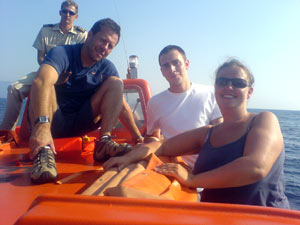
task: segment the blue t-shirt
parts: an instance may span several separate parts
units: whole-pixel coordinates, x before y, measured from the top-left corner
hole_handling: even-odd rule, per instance
[[[71,74],[66,82],[55,86],[57,98],[58,105],[62,112],[67,113],[73,113],[79,111],[81,107],[85,102],[90,100],[91,97],[95,92],[103,83],[109,76],[113,76],[120,77],[113,63],[107,59],[103,59],[100,61],[89,67],[83,67],[81,60],[81,49],[84,44],[77,44],[75,45],[68,45],[58,46],[51,49],[46,56],[42,64],[48,64],[54,67],[59,75],[63,74],[67,72],[71,72]]]

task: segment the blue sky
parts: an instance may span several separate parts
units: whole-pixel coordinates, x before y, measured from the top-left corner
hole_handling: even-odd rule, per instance
[[[181,0],[77,0],[79,7],[79,17],[74,23],[89,30],[95,21],[107,17],[111,18],[120,23],[122,30],[122,39],[109,58],[116,66],[122,78],[126,77],[127,61],[127,56],[134,54],[139,56],[139,77],[145,79],[150,83],[153,93],[155,94],[167,88],[168,84],[161,75],[157,58],[161,49],[169,44],[175,44],[180,46],[185,50],[190,62],[189,76],[192,82],[207,84],[213,84],[214,70],[229,57],[235,57],[248,65],[255,77],[254,93],[248,104],[249,108],[300,110],[300,70],[299,66],[300,52],[300,0],[294,0],[250,0],[246,1],[232,0],[223,1]],[[0,54],[1,69],[0,80],[5,81],[13,81],[30,72],[37,70],[36,50],[32,47],[33,41],[43,24],[55,23],[59,21],[59,9],[62,1],[54,0],[14,0],[0,0],[0,24],[1,30],[0,43],[2,43]]]

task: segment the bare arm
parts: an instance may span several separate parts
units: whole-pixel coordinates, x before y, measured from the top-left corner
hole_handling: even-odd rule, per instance
[[[189,174],[188,176],[179,166],[172,164],[166,165],[158,169],[158,172],[175,177],[184,184],[191,187],[216,188],[238,187],[256,182],[267,176],[272,167],[283,149],[283,140],[278,121],[274,114],[267,112],[263,112],[257,116],[247,137],[243,156],[221,167],[202,173],[195,175]]]
[[[107,170],[113,167],[118,167],[118,171],[120,171],[130,164],[135,163],[141,160],[146,158],[150,155],[158,150],[161,145],[161,142],[157,141],[158,142],[154,142],[146,144],[137,145],[137,147],[133,148],[133,150],[123,156],[119,157],[113,157],[108,160],[103,164],[103,169]]]
[[[147,105],[147,131],[146,133],[144,142],[147,143],[163,140],[163,135],[161,135],[161,131],[157,125],[157,118],[155,118],[155,114],[156,114],[154,109],[156,109],[157,108],[155,102],[151,97]],[[156,126],[153,125],[156,124]]]
[[[112,167],[117,166],[121,170],[128,165],[146,158],[153,153],[157,155],[174,156],[178,156],[188,154],[192,154],[200,150],[204,142],[208,129],[208,127],[202,127],[204,128],[199,128],[183,133],[172,138],[164,141],[158,141],[140,145],[135,148],[127,154],[121,157],[114,157],[105,162],[103,166],[106,170]]]
[[[40,148],[46,145],[50,145],[51,149],[55,151],[50,129],[50,123],[36,124],[35,126],[34,121],[40,116],[48,116],[51,123],[53,113],[56,109],[56,102],[54,86],[58,78],[58,75],[55,69],[51,66],[47,64],[42,64],[39,70],[37,77],[32,84],[30,102],[30,120],[32,129],[32,133],[30,139],[30,143],[31,155],[33,158]]]
[[[120,113],[120,120],[129,131],[132,137],[133,141],[138,142],[143,142],[143,139],[137,126],[134,120],[134,118],[130,107],[126,101],[124,97],[123,98],[123,105],[122,109]]]
[[[38,50],[37,55],[37,60],[39,65],[41,65],[41,64],[43,61],[45,57],[46,53],[44,51]]]

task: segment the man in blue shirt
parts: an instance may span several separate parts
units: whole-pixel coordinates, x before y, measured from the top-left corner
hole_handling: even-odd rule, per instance
[[[65,137],[82,135],[101,126],[101,138],[96,144],[94,155],[95,161],[104,161],[113,156],[123,154],[131,150],[131,146],[127,144],[117,144],[111,138],[111,132],[119,116],[129,130],[135,140],[140,139],[141,135],[134,121],[133,116],[128,105],[123,96],[123,84],[113,63],[106,59],[107,57],[119,41],[120,35],[120,27],[112,19],[104,19],[96,22],[88,34],[87,41],[83,44],[58,46],[50,50],[39,69],[37,77],[34,81],[31,90],[31,97],[29,111],[29,118],[32,131],[29,143],[31,156],[34,160],[31,174],[31,178],[33,182],[43,183],[55,180],[57,176],[54,154],[55,154],[55,148],[53,142],[53,138],[58,137]]]

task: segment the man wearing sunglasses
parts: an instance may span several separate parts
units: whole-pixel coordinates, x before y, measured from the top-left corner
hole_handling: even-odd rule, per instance
[[[57,45],[67,45],[71,44],[82,43],[86,40],[87,36],[87,32],[82,28],[78,26],[73,25],[74,20],[78,18],[78,7],[77,3],[72,0],[67,0],[61,3],[61,8],[59,12],[61,17],[60,22],[56,24],[52,24],[44,25],[41,29],[39,33],[34,42],[33,47],[37,49],[37,58],[39,66],[43,61],[45,56],[49,50]],[[37,72],[32,72],[9,86],[8,89],[6,111],[0,126],[0,130],[14,130],[16,125],[17,120],[19,115],[23,100],[27,97],[30,90],[33,79],[36,77]]]
[[[159,63],[162,74],[169,83],[170,88],[154,96],[149,100],[147,114],[147,134],[145,138],[145,142],[150,142],[159,140],[162,134],[164,138],[168,139],[185,131],[210,124],[217,124],[222,121],[222,116],[220,112],[215,99],[213,87],[197,84],[190,82],[187,71],[189,67],[189,62],[184,51],[181,47],[174,45],[168,45],[159,53]],[[193,167],[198,155],[191,155],[187,156],[183,156],[183,158],[192,169]]]

